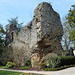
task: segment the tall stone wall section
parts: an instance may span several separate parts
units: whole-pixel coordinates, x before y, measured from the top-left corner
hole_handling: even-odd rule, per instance
[[[10,45],[13,49],[14,61],[16,61],[17,64],[23,66],[26,60],[27,60],[31,59],[31,55],[33,51],[36,52],[36,48],[37,49],[40,55],[40,59],[41,58],[51,52],[54,52],[58,54],[59,56],[60,54],[62,49],[61,44],[60,44],[63,33],[63,31],[61,23],[59,14],[53,10],[51,5],[49,3],[43,2],[39,4],[34,11],[34,15],[32,21],[27,25],[20,30],[20,32],[17,32],[19,33],[15,36],[13,36],[17,38],[15,39],[14,39],[12,43],[9,44],[9,47]]]

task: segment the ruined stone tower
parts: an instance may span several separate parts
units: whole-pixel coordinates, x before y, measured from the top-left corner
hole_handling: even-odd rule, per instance
[[[11,43],[15,38],[16,34],[17,36],[18,31],[17,26],[12,24],[11,24],[7,26],[6,31],[6,41],[7,45]]]
[[[19,64],[23,65],[27,59],[28,60],[31,59],[32,56],[32,63],[36,63],[34,61],[38,60],[37,59],[38,54],[39,56],[38,61],[40,61],[40,59],[43,59],[41,58],[51,52],[53,52],[59,55],[61,54],[62,47],[61,46],[61,40],[63,33],[63,31],[61,23],[59,14],[53,10],[52,6],[49,3],[43,2],[41,3],[40,3],[34,11],[34,15],[32,21],[27,25],[20,30],[20,32],[18,32],[17,39],[12,39],[14,40],[9,44],[13,49],[14,59],[17,64]],[[35,57],[36,59],[33,58]],[[15,38],[15,36],[13,37]],[[34,65],[33,66],[34,68]]]

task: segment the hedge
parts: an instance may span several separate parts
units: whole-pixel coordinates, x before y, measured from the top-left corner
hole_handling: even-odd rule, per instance
[[[68,65],[72,65],[75,64],[75,56],[61,56],[60,59],[61,57],[61,61],[60,66]]]

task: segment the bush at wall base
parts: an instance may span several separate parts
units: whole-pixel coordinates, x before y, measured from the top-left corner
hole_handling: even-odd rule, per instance
[[[15,62],[7,62],[6,67],[11,68],[16,67],[16,66]]]

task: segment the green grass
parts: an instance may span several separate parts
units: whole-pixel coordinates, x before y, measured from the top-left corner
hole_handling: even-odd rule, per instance
[[[17,72],[5,71],[0,71],[0,75],[18,75],[22,73]]]
[[[44,75],[42,74],[37,74],[33,73],[35,74],[31,73],[23,73],[17,72],[5,71],[0,71],[0,75],[21,75],[19,74],[26,75]]]
[[[65,65],[61,67],[55,68],[51,69],[53,68],[44,68],[45,71],[56,71],[64,69],[71,67],[75,67],[75,63],[74,65]]]
[[[4,66],[0,66],[0,69],[7,69],[9,67]]]

